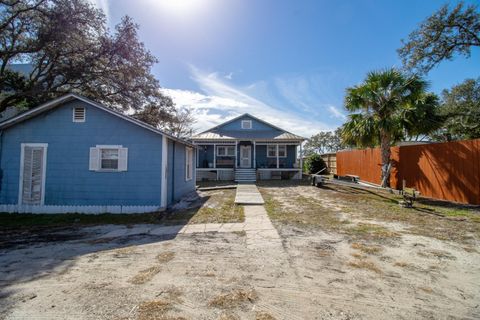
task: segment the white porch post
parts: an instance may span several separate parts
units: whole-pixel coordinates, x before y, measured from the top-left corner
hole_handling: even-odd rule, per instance
[[[216,144],[213,144],[213,147],[214,151],[213,149],[214,154],[213,163],[213,168],[216,168]]]
[[[279,146],[280,145],[276,144],[276,166],[278,170],[279,167]]]
[[[235,166],[233,167],[237,168],[238,158],[238,152],[237,150],[238,146],[238,142],[236,139],[235,144]]]
[[[253,156],[254,166],[252,167],[256,168],[256,141],[253,141]]]

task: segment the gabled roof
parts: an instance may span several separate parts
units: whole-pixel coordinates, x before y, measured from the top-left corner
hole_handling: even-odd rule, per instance
[[[248,113],[243,114],[223,123],[216,126],[210,129],[193,136],[192,140],[225,140],[248,139],[279,140],[305,140],[305,138],[287,131],[276,126],[252,115]],[[280,132],[261,130],[262,131],[235,130],[221,131],[220,128],[230,123],[231,123],[236,121],[244,117],[248,117],[264,124]]]
[[[79,100],[104,111],[136,125],[157,134],[166,136],[172,140],[191,146],[194,145],[183,139],[178,138],[157,128],[146,123],[124,114],[111,109],[78,94],[70,93],[65,95],[43,104],[37,107],[1,122],[0,123],[0,129],[5,129],[32,118],[42,113],[55,108],[66,102],[74,100]]]

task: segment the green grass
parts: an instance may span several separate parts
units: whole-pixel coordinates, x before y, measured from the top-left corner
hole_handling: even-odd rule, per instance
[[[38,226],[40,227],[45,226],[51,227],[58,226],[78,226],[89,225],[112,224],[128,224],[151,223],[159,223],[160,213],[133,214],[79,214],[75,213],[59,214],[18,214],[0,213],[0,228],[26,228]]]
[[[236,190],[230,189],[225,190],[217,190],[205,192],[208,198],[208,200],[199,208],[190,209],[171,213],[166,217],[165,222],[170,224],[191,223],[189,224],[212,223],[219,223],[244,222],[244,212],[243,207],[235,204],[234,202]]]

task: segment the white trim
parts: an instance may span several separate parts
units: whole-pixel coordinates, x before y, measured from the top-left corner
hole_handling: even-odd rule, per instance
[[[166,136],[164,135],[162,138],[162,149],[161,170],[161,200],[160,198],[161,207],[165,207],[167,206],[167,202],[168,194],[167,190],[168,168],[168,141]]]
[[[117,214],[143,213],[164,211],[166,207],[158,206],[138,206],[128,205],[124,206],[120,205],[94,205],[92,206],[86,205],[26,205],[0,204],[0,212],[13,213],[22,213],[45,214],[53,214],[70,213],[72,212],[84,214],[102,214],[106,213]]]
[[[216,144],[213,144],[214,151],[213,153],[214,157],[213,162],[213,168],[216,168]]]
[[[266,157],[269,158],[287,158],[287,145],[285,144],[266,144],[267,148],[266,153]],[[275,146],[275,152],[276,152],[275,156],[269,156],[268,151],[268,146]],[[284,146],[285,148],[285,156],[279,156],[279,146]],[[263,144],[258,144],[261,145],[265,145]]]
[[[252,166],[252,151],[251,145],[240,145],[240,168],[251,168]],[[243,160],[242,155],[242,148],[247,149],[249,149],[249,153],[248,151],[249,157],[248,155],[249,165],[247,166],[243,166],[242,163]]]
[[[98,163],[97,170],[93,170],[96,172],[123,172],[128,170],[121,170],[120,165],[120,149],[123,149],[124,147],[121,145],[96,145],[96,147],[94,147],[98,149]],[[102,149],[117,149],[118,153],[118,156],[117,169],[103,169],[102,166]],[[128,154],[127,152],[127,157],[126,161],[128,161]],[[127,148],[125,148],[125,149],[129,149]]]
[[[42,163],[42,185],[40,205],[44,205],[45,193],[46,175],[47,155],[48,143],[21,143],[20,171],[19,176],[19,186],[18,201],[18,205],[22,205],[23,199],[23,188],[24,166],[24,154],[25,156],[24,147],[40,147],[44,148]]]
[[[252,120],[242,120],[241,123],[241,128],[244,129],[251,130],[252,128]],[[249,124],[248,126],[245,124]]]
[[[86,108],[84,107],[73,107],[72,110],[72,122],[77,123],[84,123],[86,120]],[[79,120],[78,121],[75,117],[75,113],[76,109],[83,109],[83,119]]]
[[[234,168],[237,168],[238,166],[238,141],[235,141],[235,163]]]
[[[233,148],[236,146],[229,146],[231,145],[225,146],[226,145],[222,145],[220,146],[216,146],[217,151],[216,149],[217,155],[219,157],[234,157],[235,155],[236,154],[230,155],[228,154],[227,149],[229,147],[233,147]],[[220,148],[225,148],[226,154],[222,155],[219,152]]]
[[[193,150],[194,148],[189,147],[185,147],[185,181],[189,181],[193,179],[193,171],[194,173],[193,166]],[[188,166],[189,168],[188,164],[190,161],[191,159],[190,167],[191,173],[190,177],[188,177],[189,173]],[[190,157],[189,155],[190,152]]]
[[[8,127],[29,118],[41,113],[46,110],[53,108],[59,105],[64,102],[74,99],[82,101],[88,104],[132,123],[158,134],[167,136],[172,140],[177,141],[181,143],[189,146],[193,146],[193,144],[185,140],[176,137],[156,128],[141,121],[106,107],[98,103],[84,97],[76,94],[70,93],[46,103],[39,106],[26,112],[20,114],[3,122],[0,123],[0,129]]]

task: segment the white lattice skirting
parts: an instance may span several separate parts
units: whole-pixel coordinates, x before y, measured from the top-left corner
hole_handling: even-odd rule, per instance
[[[45,214],[75,213],[90,214],[101,214],[105,213],[122,214],[145,213],[162,211],[166,209],[159,206],[90,206],[68,205],[0,205],[0,212],[13,213],[22,213]]]

